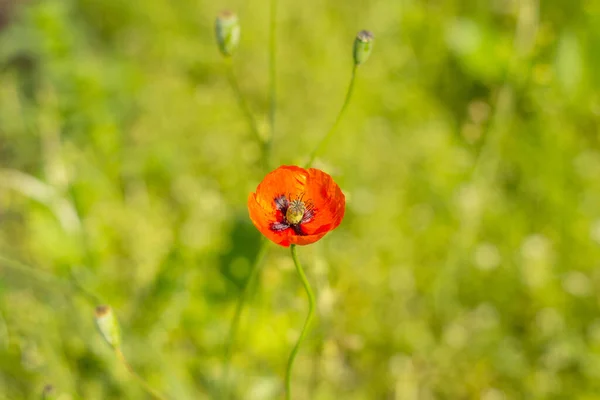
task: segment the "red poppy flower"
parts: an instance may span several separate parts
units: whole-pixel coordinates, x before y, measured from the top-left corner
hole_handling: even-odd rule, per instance
[[[268,174],[258,186],[256,192],[249,195],[248,204],[250,218],[259,231],[274,243],[287,247],[291,244],[304,245],[314,243],[340,224],[345,212],[345,197],[339,187],[329,175],[320,170],[312,168],[306,169],[295,166],[282,166]]]

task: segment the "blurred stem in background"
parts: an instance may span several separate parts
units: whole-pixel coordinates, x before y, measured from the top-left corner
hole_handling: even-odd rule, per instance
[[[14,169],[0,169],[0,187],[4,187],[17,192],[26,197],[45,205],[54,215],[65,232],[77,240],[83,250],[83,258],[87,264],[91,265],[92,259],[87,239],[72,191],[71,179],[63,156],[61,136],[61,131],[58,123],[59,105],[51,87],[42,85],[37,78],[37,63],[23,55],[15,65],[18,69],[20,82],[18,99],[23,123],[32,136],[39,137],[42,150],[42,165],[46,182],[29,174]],[[77,268],[74,264],[69,269],[72,285],[96,304],[101,302],[100,298],[81,284],[77,277]],[[48,111],[42,112],[42,104],[48,106]],[[37,270],[31,267],[32,272]]]
[[[232,56],[238,47],[241,29],[237,15],[230,11],[222,11],[217,17],[215,21],[215,31],[216,41],[220,51],[224,58],[227,77],[229,83],[233,90],[239,105],[244,115],[249,128],[260,147],[261,156],[261,167],[268,168],[267,144],[262,138],[255,119],[247,102],[242,92],[238,81],[233,69],[232,60]]]
[[[258,276],[264,258],[268,249],[269,241],[263,238],[247,279],[240,295],[238,299],[230,327],[225,352],[222,382],[222,399],[228,399],[231,394],[229,380],[229,373],[231,365],[231,360],[240,323],[242,311],[249,297],[250,290]]]
[[[73,205],[66,199],[59,195],[58,191],[52,186],[30,175],[16,170],[6,169],[0,169],[0,187],[11,189],[23,195],[48,207],[55,216],[64,230],[68,233],[83,241],[82,235],[81,222],[77,212]],[[40,279],[47,280],[50,276],[57,280],[61,280],[50,272],[46,272],[0,256],[0,261],[14,269],[18,269]],[[71,265],[70,272],[71,284],[82,294],[95,305],[102,301],[99,296],[84,287],[78,280],[75,272],[75,268]]]
[[[286,387],[286,399],[291,400],[291,374],[294,361],[300,347],[307,333],[309,325],[314,314],[315,302],[315,297],[304,271],[298,258],[296,250],[296,245],[292,244],[290,247],[291,251],[291,255],[295,265],[298,274],[306,292],[308,298],[309,310],[301,332],[295,344],[289,357],[286,369],[285,383]]]
[[[241,90],[232,65],[231,58],[227,57],[225,60],[226,70],[228,81],[234,92],[239,105],[244,114],[246,120],[249,128],[258,144],[260,145],[261,154],[260,159],[261,167],[268,168],[267,153],[267,145],[261,136],[255,119],[245,98]]]
[[[130,364],[122,351],[121,344],[121,330],[117,319],[111,307],[106,305],[96,306],[95,317],[97,327],[105,341],[110,345],[114,352],[116,357],[127,370],[131,376],[135,379],[146,392],[154,398],[161,400],[167,400],[164,396],[154,389],[139,375],[136,372]]]
[[[324,150],[327,146],[338,126],[343,117],[351,99],[355,82],[357,69],[357,65],[353,65],[352,71],[349,85],[346,94],[344,102],[336,118],[334,123],[330,129],[320,141],[312,152],[307,163],[306,162],[305,168],[309,168],[313,164],[318,154]]]
[[[267,168],[268,170],[275,134],[276,104],[277,103],[276,88],[276,66],[277,24],[277,6],[278,0],[270,0],[270,29],[269,52],[269,121],[270,133],[266,148],[266,153],[265,157],[267,161]]]
[[[539,0],[523,0],[519,5],[518,16],[513,43],[513,52],[506,69],[504,81],[497,92],[488,130],[487,135],[473,166],[470,180],[465,188],[474,195],[477,200],[476,206],[468,210],[462,210],[459,228],[448,247],[449,251],[443,267],[438,274],[433,285],[434,306],[439,318],[450,318],[458,307],[457,300],[458,292],[457,281],[452,278],[458,271],[462,255],[470,253],[470,249],[477,239],[482,221],[482,205],[487,203],[486,194],[492,193],[501,159],[501,148],[503,139],[513,119],[514,94],[513,81],[517,76],[524,80],[528,77],[522,73],[518,73],[518,69],[527,59],[533,47],[538,30],[539,16]]]
[[[349,84],[343,104],[331,128],[320,141],[312,152],[307,163],[306,162],[305,168],[310,167],[321,152],[325,150],[345,113],[351,99],[356,78],[358,67],[368,60],[369,57],[372,50],[374,36],[371,31],[363,30],[357,34],[354,42],[353,53],[353,57],[354,63]]]

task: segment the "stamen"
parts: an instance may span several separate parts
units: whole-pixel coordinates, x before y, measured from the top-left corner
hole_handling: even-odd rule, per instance
[[[280,195],[276,197],[275,197],[274,201],[277,210],[285,212],[285,210],[288,207],[289,203],[285,195]]]
[[[301,221],[301,223],[306,223],[310,221],[314,216],[314,208],[308,209],[308,207]]]
[[[291,226],[287,224],[279,222],[276,222],[271,224],[271,229],[274,231],[282,231],[287,229]]]
[[[274,199],[275,208],[283,214],[283,217],[281,221],[274,222],[270,225],[270,229],[276,232],[280,232],[290,228],[298,235],[305,235],[300,225],[308,222],[312,220],[315,214],[314,204],[309,200],[304,203],[304,193],[298,194],[294,200],[288,200],[292,198],[291,192],[287,196],[283,194],[276,196]]]

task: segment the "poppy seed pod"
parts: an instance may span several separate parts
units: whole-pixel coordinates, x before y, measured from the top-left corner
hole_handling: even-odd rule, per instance
[[[361,30],[357,35],[355,39],[353,53],[355,65],[360,65],[367,61],[370,55],[372,48],[373,44],[374,36],[372,32],[365,30]]]
[[[215,32],[218,46],[222,54],[227,57],[231,56],[238,46],[240,34],[240,28],[237,15],[230,11],[223,11],[217,16],[215,24]]]
[[[95,317],[96,323],[101,334],[108,344],[114,348],[119,348],[121,343],[120,328],[117,320],[110,306],[102,305],[95,308]]]

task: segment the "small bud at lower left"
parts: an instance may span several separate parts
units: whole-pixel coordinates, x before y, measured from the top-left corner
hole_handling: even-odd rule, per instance
[[[117,349],[121,345],[120,328],[118,322],[110,306],[102,305],[95,308],[95,318],[97,326],[101,334],[108,344]]]
[[[237,15],[230,11],[223,11],[217,16],[215,24],[215,30],[217,43],[222,54],[227,57],[231,56],[238,46],[240,35],[240,27]]]

